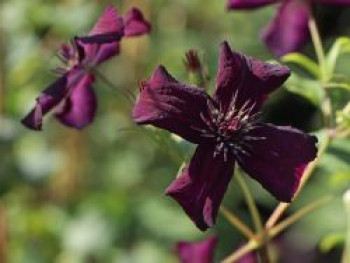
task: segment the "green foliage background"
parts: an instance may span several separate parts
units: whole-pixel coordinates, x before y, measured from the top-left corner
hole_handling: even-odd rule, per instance
[[[130,106],[116,90],[111,90],[98,81],[94,87],[98,95],[98,112],[94,123],[81,132],[62,127],[50,116],[41,133],[30,131],[21,126],[19,121],[33,105],[35,97],[56,77],[50,71],[57,63],[55,52],[61,43],[66,42],[74,36],[86,33],[107,4],[114,4],[124,13],[133,5],[140,7],[153,24],[151,36],[123,40],[121,54],[102,66],[101,70],[117,87],[137,91],[139,80],[146,79],[158,64],[163,64],[180,80],[186,81],[187,77],[183,64],[184,53],[191,48],[198,49],[206,61],[211,78],[211,87],[214,87],[219,43],[226,39],[238,50],[263,59],[272,58],[258,37],[259,31],[273,15],[275,10],[271,7],[254,12],[225,12],[225,1],[179,0],[86,1],[80,0],[1,0],[0,5],[0,82],[1,89],[0,150],[0,261],[15,263],[61,263],[102,262],[149,263],[178,262],[173,248],[178,240],[199,240],[214,233],[221,237],[216,254],[218,260],[243,244],[244,239],[219,215],[217,228],[201,234],[184,214],[178,205],[162,193],[178,172],[179,164],[173,157],[174,146],[162,147],[135,129],[130,118]],[[345,230],[345,214],[340,196],[350,185],[349,138],[335,142],[302,195],[292,206],[294,210],[328,193],[338,196],[330,204],[306,217],[283,235],[276,244],[286,256],[308,255],[315,260],[339,258]],[[292,125],[310,132],[317,132],[321,122],[318,109],[305,99],[282,89],[271,96],[263,118],[276,124]],[[350,12],[337,9],[324,11],[320,9],[320,23],[327,34],[326,46],[334,40],[334,34],[349,34],[350,29],[346,22]],[[228,207],[250,224],[249,215],[236,183],[233,179],[224,201]],[[266,191],[256,183],[247,178],[263,215],[267,217],[277,203]],[[193,146],[182,143],[176,149],[188,155]],[[350,60],[340,63],[340,70],[348,75]],[[328,14],[337,18],[330,23],[325,22]],[[311,45],[304,49],[313,57]],[[158,136],[169,136],[166,132]]]

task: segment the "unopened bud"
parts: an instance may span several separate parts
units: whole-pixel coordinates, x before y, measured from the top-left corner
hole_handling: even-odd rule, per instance
[[[204,75],[203,67],[198,54],[198,51],[192,49],[187,52],[186,53],[185,57],[184,64],[189,75],[189,79],[190,83],[192,83],[200,87],[205,88],[206,84],[206,78]]]

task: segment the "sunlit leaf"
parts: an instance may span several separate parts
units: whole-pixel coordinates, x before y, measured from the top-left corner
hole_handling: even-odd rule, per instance
[[[292,74],[288,81],[287,80],[286,86],[287,90],[291,92],[299,95],[303,97],[313,104],[318,107],[321,103],[324,96],[324,92],[319,83],[315,80],[308,79],[300,76],[296,74]]]
[[[306,70],[316,78],[319,78],[320,76],[320,71],[319,67],[316,62],[312,60],[306,56],[300,53],[291,53],[282,57],[282,61],[288,63],[293,63],[297,65]]]
[[[328,70],[331,72],[329,73],[333,73],[337,62],[337,60],[342,53],[346,53],[350,52],[350,38],[346,37],[341,37],[337,39],[329,51],[327,55],[326,61]]]

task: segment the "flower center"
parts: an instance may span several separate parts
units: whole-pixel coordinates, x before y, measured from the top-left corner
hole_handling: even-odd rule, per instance
[[[63,65],[55,69],[55,72],[62,76],[64,74],[80,63],[82,57],[83,51],[81,46],[79,46],[74,40],[69,44],[62,44],[58,52],[57,57],[59,58]]]
[[[248,100],[238,109],[236,106],[236,97],[235,95],[230,107],[230,110],[224,113],[215,106],[213,102],[209,100],[207,103],[208,107],[208,113],[206,114],[201,113],[201,118],[205,124],[205,129],[198,129],[203,137],[212,138],[215,143],[214,157],[222,153],[225,159],[227,160],[228,154],[233,154],[236,158],[240,158],[243,155],[249,156],[251,151],[251,141],[262,140],[266,137],[259,137],[250,135],[250,131],[258,127],[260,122],[260,112],[253,111],[255,104]]]

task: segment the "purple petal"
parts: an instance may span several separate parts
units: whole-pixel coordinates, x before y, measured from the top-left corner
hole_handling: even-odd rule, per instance
[[[229,0],[227,6],[230,9],[252,9],[262,7],[268,5],[273,4],[278,2],[278,0]]]
[[[65,125],[79,129],[81,129],[92,122],[94,118],[96,110],[97,104],[96,97],[94,92],[91,88],[91,85],[94,81],[94,76],[90,74],[85,74],[81,79],[76,86],[71,89],[71,93],[69,95],[65,100],[61,111],[56,113],[55,116]]]
[[[87,37],[80,37],[79,41],[84,47],[87,59],[91,65],[91,66],[99,64],[103,62],[113,56],[119,53],[119,41],[124,33],[124,24],[123,19],[118,13],[117,9],[110,5],[109,5],[100,17]]]
[[[323,4],[336,5],[350,5],[350,0],[317,0],[316,2]]]
[[[233,174],[234,164],[234,160],[229,155],[227,161],[221,154],[214,157],[214,150],[215,146],[211,146],[207,144],[202,144],[197,147],[197,149],[188,166],[184,168],[181,175],[173,181],[166,191],[166,194],[169,195],[179,203],[187,214],[194,222],[199,229],[203,231],[215,224],[216,219],[219,207],[225,192]]]
[[[195,243],[185,242],[179,242],[177,245],[177,251],[181,263],[209,263],[213,262],[214,252],[214,250],[217,244],[218,240],[217,238],[213,236],[214,237],[210,237],[203,241]]]
[[[269,93],[281,86],[290,75],[290,71],[288,67],[281,66],[277,64],[270,64],[244,55],[233,51],[231,49],[227,42],[224,42],[221,46],[220,53],[217,77],[217,86],[214,97],[220,105],[224,113],[228,110],[235,95],[237,92],[237,99],[235,105],[239,109],[243,104],[249,100],[251,103],[255,103],[256,109],[259,109],[263,102],[266,100]]]
[[[201,133],[197,130],[206,128],[200,116],[203,110],[207,109],[207,101],[210,99],[204,90],[187,86],[179,83],[168,73],[164,67],[160,66],[156,70],[151,79],[143,84],[140,93],[133,110],[133,117],[136,123],[141,124],[150,124],[177,134],[191,142],[198,143],[202,141]]]
[[[245,172],[258,181],[271,193],[280,201],[287,202],[291,201],[299,185],[302,174],[308,163],[316,158],[317,150],[315,145],[317,141],[316,137],[308,135],[296,129],[289,127],[280,127],[267,124],[263,124],[258,128],[251,131],[250,136],[260,138],[257,140],[250,140],[250,146],[245,149],[249,153],[245,155],[236,156],[238,162]]]
[[[114,32],[119,34],[123,34],[124,26],[123,20],[121,16],[119,14],[117,9],[112,5],[108,5],[105,10],[96,23],[90,32],[89,35],[96,35]]]
[[[124,29],[125,36],[136,36],[146,34],[150,32],[151,28],[151,27],[150,23],[145,20],[143,15],[141,11],[140,10],[136,8],[132,8],[127,14],[124,21],[125,25],[125,31]]]
[[[263,31],[262,36],[269,49],[277,56],[281,56],[291,52],[299,51],[306,42],[308,38],[309,34],[308,25],[308,21],[310,13],[311,6],[311,1],[305,1],[285,0],[282,4],[278,10],[278,14],[265,30]]]
[[[53,83],[52,85],[45,89],[42,93],[36,100],[37,101],[36,105],[32,111],[28,115],[22,119],[22,123],[27,127],[34,130],[42,130],[42,122],[43,116],[51,110],[63,100],[67,92],[67,75],[64,75]]]

